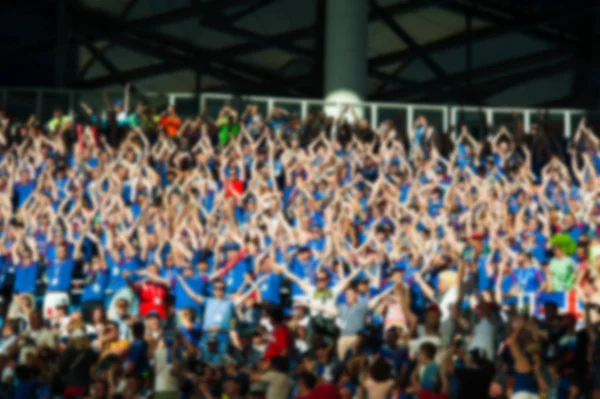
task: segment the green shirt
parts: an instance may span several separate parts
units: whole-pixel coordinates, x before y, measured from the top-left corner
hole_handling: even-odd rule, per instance
[[[564,257],[562,258],[552,258],[549,267],[551,272],[552,290],[562,292],[571,290],[574,286],[575,282],[575,274],[577,267],[577,265],[571,257]]]

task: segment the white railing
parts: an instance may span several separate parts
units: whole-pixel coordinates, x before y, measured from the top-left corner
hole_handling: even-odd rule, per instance
[[[531,124],[536,122],[539,115],[547,111],[551,120],[562,124],[565,136],[570,137],[573,128],[584,113],[583,109],[554,109],[499,107],[485,107],[375,102],[364,102],[356,106],[361,108],[362,114],[370,120],[371,125],[374,129],[382,121],[388,119],[404,119],[407,131],[411,129],[415,117],[420,114],[425,114],[432,123],[445,131],[451,126],[455,126],[462,121],[470,125],[485,125],[494,127],[504,123],[508,115],[517,113],[523,123],[524,131],[529,131]],[[185,117],[190,117],[207,110],[214,116],[223,104],[242,105],[249,103],[257,104],[264,115],[274,107],[284,108],[303,119],[310,113],[323,110],[325,106],[342,106],[347,104],[329,103],[322,100],[263,96],[235,96],[230,94],[214,93],[197,94],[181,92],[165,93],[145,92],[143,96],[156,99],[162,102],[176,105],[180,114]],[[54,107],[60,107],[72,115],[80,112],[78,104],[83,101],[89,105],[98,109],[103,109],[102,99],[98,91],[82,91],[59,89],[3,88],[0,92],[0,101],[10,114],[23,119],[34,112],[40,120],[48,119]],[[108,94],[114,99],[119,98],[123,93],[115,92]],[[132,105],[137,97],[132,95]]]

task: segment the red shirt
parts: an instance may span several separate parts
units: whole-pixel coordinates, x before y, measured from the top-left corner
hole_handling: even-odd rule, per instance
[[[138,283],[136,287],[140,303],[140,316],[144,317],[153,312],[157,314],[159,318],[164,319],[167,317],[167,306],[166,301],[168,293],[167,288],[161,285],[147,281]]]
[[[273,357],[289,356],[290,354],[293,343],[292,335],[289,329],[286,325],[282,325],[275,328],[273,332],[273,339],[268,345],[265,351],[264,360],[267,364]]]
[[[243,195],[244,191],[244,184],[242,180],[237,179],[235,180],[226,180],[224,185],[226,196],[229,197],[233,196],[234,194]]]
[[[340,399],[342,398],[338,388],[336,385],[328,383],[324,383],[322,384],[318,384],[312,392],[308,394],[308,399]]]

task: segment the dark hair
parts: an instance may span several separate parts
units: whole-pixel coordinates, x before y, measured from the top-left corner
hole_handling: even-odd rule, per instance
[[[106,322],[106,326],[110,326],[108,325],[115,327],[117,331],[119,330],[119,326],[118,323],[112,320],[110,320]]]
[[[433,343],[429,342],[425,342],[420,346],[419,351],[426,355],[429,359],[433,359],[435,357],[437,350],[436,346]]]
[[[391,368],[387,361],[380,357],[381,358],[377,358],[371,366],[369,372],[370,376],[374,381],[379,382],[383,382],[389,380],[391,377]]]
[[[143,338],[144,337],[145,329],[145,325],[141,322],[138,321],[133,324],[132,329],[132,334],[134,338],[139,339]]]
[[[288,357],[278,356],[276,357],[271,358],[270,363],[271,368],[276,371],[283,373],[287,373],[288,371]]]
[[[317,377],[313,374],[309,372],[303,372],[298,375],[298,381],[304,384],[308,389],[313,390],[317,383]]]
[[[268,315],[276,324],[280,324],[284,322],[284,313],[281,307],[276,305],[271,305],[266,309]]]

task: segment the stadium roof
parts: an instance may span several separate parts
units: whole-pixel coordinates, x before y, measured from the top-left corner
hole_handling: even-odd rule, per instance
[[[600,40],[596,26],[598,5],[593,1],[559,2],[555,1],[447,0],[368,0],[370,8],[368,32],[369,99],[408,102],[458,102],[479,104],[580,106],[597,100],[597,91],[591,84],[598,69],[598,56],[592,46]],[[54,3],[63,4],[69,25],[68,40],[79,48],[77,77],[67,83],[72,87],[93,89],[118,85],[131,80],[140,90],[159,91],[210,91],[312,97],[322,96],[324,0],[83,0],[71,1],[45,1],[46,10]],[[34,6],[29,11],[43,12]]]

